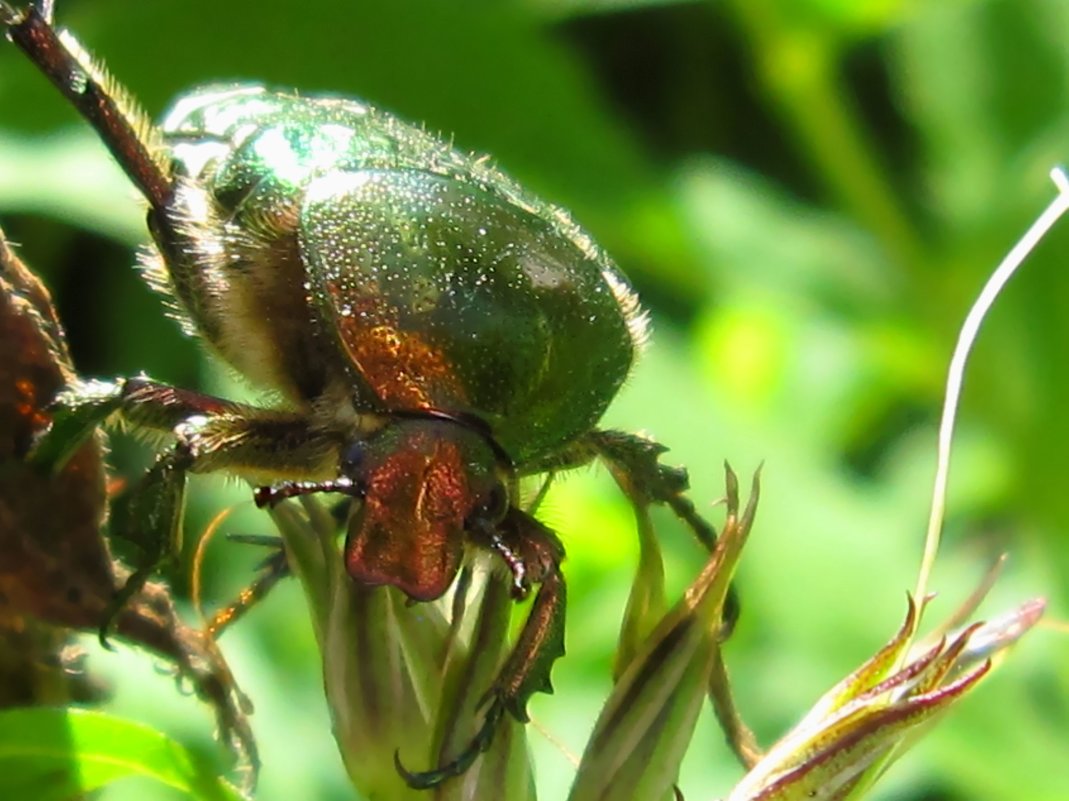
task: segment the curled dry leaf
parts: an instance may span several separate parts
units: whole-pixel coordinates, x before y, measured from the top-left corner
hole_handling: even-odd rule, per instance
[[[5,705],[62,702],[71,696],[61,687],[69,658],[69,630],[99,631],[113,597],[122,584],[126,570],[114,560],[102,532],[107,513],[106,471],[103,460],[103,441],[99,434],[84,442],[59,472],[47,474],[24,461],[37,435],[50,424],[48,405],[52,397],[75,377],[63,331],[46,289],[10,248],[0,232],[0,651],[0,668],[11,681],[2,682],[6,689],[25,688],[0,697]],[[255,769],[257,762],[255,745],[243,708],[243,700],[213,642],[179,622],[166,586],[149,583],[135,600],[120,611],[115,622],[116,636],[165,658],[198,695],[213,706],[222,735],[237,747],[240,757]],[[53,666],[46,695],[32,688],[44,688],[41,665]]]

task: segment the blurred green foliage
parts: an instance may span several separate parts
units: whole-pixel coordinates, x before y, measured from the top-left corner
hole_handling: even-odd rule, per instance
[[[536,191],[570,209],[629,273],[654,314],[652,346],[605,422],[651,433],[691,470],[697,500],[706,508],[719,494],[725,457],[744,474],[765,461],[764,498],[740,578],[744,615],[728,655],[744,709],[766,744],[798,717],[820,693],[882,643],[896,627],[920,557],[945,369],[958,325],[984,278],[1053,193],[1046,171],[1069,158],[1069,5],[1055,0],[709,0],[323,0],[269,4],[247,0],[60,0],[58,14],[155,115],[180,91],[200,82],[237,79],[357,96],[452,135],[459,146],[485,153]],[[981,336],[969,375],[952,475],[947,538],[935,578],[933,616],[949,612],[1001,550],[1013,556],[988,612],[1038,593],[1051,597],[1051,618],[1066,619],[1069,581],[1069,414],[1069,270],[1069,224],[1062,223],[1013,283]],[[246,391],[180,336],[130,268],[130,246],[144,239],[131,190],[87,129],[11,46],[0,47],[0,219],[26,259],[55,289],[80,370],[102,376],[138,373],[231,395]],[[893,771],[876,795],[895,799],[1063,799],[1069,796],[1069,640],[1042,629],[1025,640],[1008,664]],[[542,798],[563,798],[572,769],[557,743],[578,754],[607,688],[612,647],[635,561],[636,544],[623,501],[600,471],[583,471],[554,490],[544,513],[569,548],[569,653],[555,670],[556,697],[535,699],[534,715],[553,740],[533,734]],[[254,701],[264,761],[260,799],[351,797],[329,732],[310,635],[295,586],[283,587],[222,641],[237,676]],[[112,677],[117,710],[209,750],[210,716],[156,675],[140,654],[94,656],[91,667]],[[709,720],[702,724],[680,782],[689,798],[722,795],[740,775]],[[211,477],[195,481],[188,527],[195,532],[224,504],[241,503],[226,530],[263,533],[270,523],[252,512],[247,493]],[[221,602],[248,578],[257,554],[219,542],[208,563],[207,595]],[[678,589],[694,574],[702,557],[668,515],[660,517]],[[113,458],[120,472],[132,476],[148,456],[118,437]]]
[[[129,776],[142,776],[152,779],[154,787],[163,786],[174,788],[189,797],[211,801],[242,801],[241,794],[215,773],[213,760],[183,747],[152,728],[131,720],[112,717],[100,711],[37,707],[5,711],[0,729],[0,750],[5,787],[22,789],[18,797],[29,797],[24,788],[34,788],[33,801],[67,801]]]

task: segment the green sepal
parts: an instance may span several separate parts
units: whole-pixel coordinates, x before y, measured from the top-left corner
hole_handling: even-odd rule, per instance
[[[322,656],[325,690],[336,740],[351,781],[364,797],[408,801],[426,801],[426,793],[408,787],[393,763],[399,746],[408,761],[429,753],[429,721],[442,702],[442,644],[447,641],[449,628],[439,610],[432,604],[410,605],[402,594],[389,587],[369,588],[359,586],[347,575],[337,543],[337,523],[316,497],[303,497],[300,502],[286,501],[270,511],[286,544],[290,567],[300,580],[310,607],[313,626]]]
[[[664,566],[660,545],[649,512],[649,504],[631,496],[639,542],[639,563],[632,585],[622,624],[613,667],[613,677],[616,682],[631,664],[642,645],[664,615],[667,608]]]
[[[596,798],[611,801],[672,798],[679,769],[719,660],[724,607],[734,570],[752,524],[758,496],[757,479],[747,508],[739,515],[737,481],[729,468],[727,475],[727,521],[715,550],[696,580],[644,641],[621,676],[595,724],[569,797],[570,801]],[[717,688],[717,693],[728,693],[727,686]]]

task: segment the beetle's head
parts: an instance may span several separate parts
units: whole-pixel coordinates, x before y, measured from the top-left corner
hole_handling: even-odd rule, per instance
[[[423,601],[439,598],[452,583],[463,556],[466,529],[497,524],[508,510],[507,469],[485,435],[451,419],[400,419],[350,447],[341,469],[352,481],[363,502],[355,505],[349,521],[345,552],[347,571],[356,581],[371,586],[387,584],[398,587],[413,599]]]

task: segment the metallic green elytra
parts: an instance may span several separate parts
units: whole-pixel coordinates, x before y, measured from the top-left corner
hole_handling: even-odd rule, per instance
[[[148,283],[167,294],[182,325],[252,382],[279,397],[273,408],[253,407],[139,378],[71,384],[55,401],[52,427],[31,458],[54,470],[101,423],[112,417],[174,438],[110,524],[118,536],[139,541],[148,555],[113,602],[115,611],[132,596],[180,539],[187,473],[220,471],[252,481],[261,506],[308,493],[331,492],[349,496],[344,564],[354,580],[368,586],[391,585],[422,602],[445,594],[472,547],[496,553],[517,599],[538,588],[516,645],[487,694],[483,722],[466,750],[438,769],[403,776],[414,786],[428,787],[463,772],[490,743],[506,712],[524,722],[529,696],[549,689],[549,671],[562,652],[566,588],[559,568],[565,551],[554,533],[520,505],[519,480],[600,459],[637,507],[664,502],[709,546],[715,535],[686,496],[686,473],[657,462],[664,448],[643,438],[595,427],[627,375],[645,336],[645,318],[625,277],[566,212],[533,196],[488,162],[381,111],[352,100],[304,97],[253,86],[208,86],[180,98],[160,126],[154,126],[69,34],[53,27],[50,0],[19,10],[0,0],[0,25],[92,126],[148,203],[147,222],[155,248],[142,261]]]
[[[151,268],[155,284],[171,288],[188,314],[187,321],[238,370],[301,405],[325,397],[333,398],[325,423],[348,422],[360,413],[431,409],[478,416],[516,466],[547,458],[593,427],[627,375],[643,332],[643,318],[624,276],[566,213],[530,195],[499,170],[390,115],[351,100],[301,97],[244,86],[206,87],[180,99],[160,127],[180,180],[168,217],[196,256]]]

